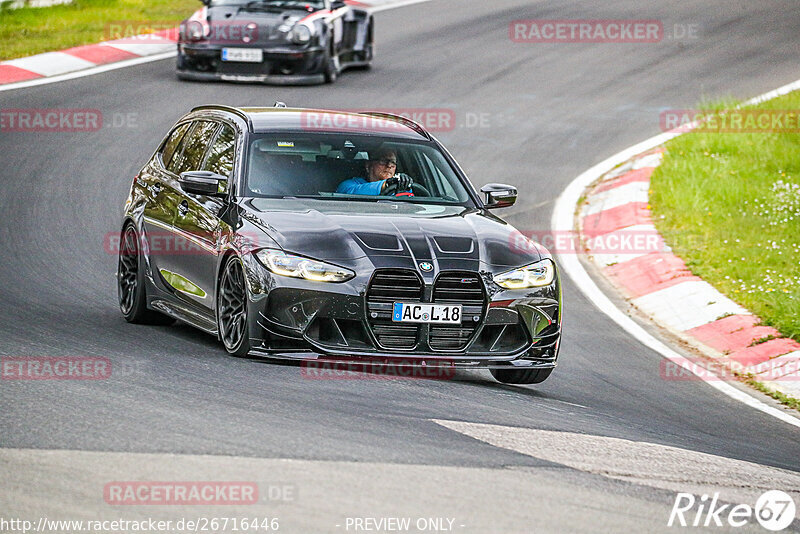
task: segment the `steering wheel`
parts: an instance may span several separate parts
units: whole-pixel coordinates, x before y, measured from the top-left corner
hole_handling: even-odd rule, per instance
[[[430,192],[427,188],[420,184],[413,181],[411,187],[413,193],[415,196],[430,197],[432,196]],[[397,189],[397,185],[392,185],[388,187],[385,193],[388,196],[396,196],[398,193]]]
[[[432,196],[429,190],[424,186],[418,183],[412,183],[412,190],[415,196],[428,197]]]

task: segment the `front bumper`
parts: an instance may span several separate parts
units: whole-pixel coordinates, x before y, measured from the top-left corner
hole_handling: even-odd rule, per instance
[[[179,44],[176,75],[182,79],[204,81],[229,81],[276,84],[312,84],[324,82],[325,49],[311,48],[300,50],[289,48],[263,48],[264,59],[261,63],[238,62],[228,62],[221,59],[223,46]]]
[[[346,283],[324,284],[272,275],[252,258],[248,270],[248,279],[250,339],[254,354],[286,359],[322,359],[349,362],[356,360],[395,362],[401,365],[422,366],[437,362],[465,368],[554,367],[557,359],[561,332],[560,283],[557,276],[551,286],[529,290],[505,290],[484,281],[486,303],[479,307],[465,305],[462,325],[434,328],[423,324],[416,332],[416,342],[404,348],[385,346],[377,332],[378,327],[391,327],[390,319],[384,319],[369,300],[369,276],[359,276]],[[443,349],[442,338],[447,342],[448,337],[462,336],[463,346]]]

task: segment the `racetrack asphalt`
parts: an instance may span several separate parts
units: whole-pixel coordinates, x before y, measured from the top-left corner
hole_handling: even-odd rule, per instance
[[[33,516],[54,505],[62,516],[110,512],[101,495],[111,465],[133,480],[148,467],[163,465],[162,477],[191,477],[197,466],[174,475],[175,462],[212,455],[216,479],[229,479],[251,461],[268,474],[271,461],[294,461],[307,468],[280,472],[309,497],[278,510],[288,518],[285,532],[340,531],[335,518],[371,512],[364,504],[379,480],[408,490],[379,513],[445,515],[456,499],[462,531],[528,531],[531,526],[564,531],[598,531],[639,524],[643,530],[664,530],[676,493],[573,468],[521,449],[491,444],[433,421],[458,421],[564,432],[651,443],[800,472],[800,430],[743,405],[698,382],[664,380],[659,373],[660,357],[635,341],[589,303],[566,276],[563,344],[557,371],[542,385],[518,387],[498,384],[485,372],[459,372],[455,380],[307,380],[297,367],[229,357],[215,339],[187,326],[157,327],[128,325],[116,304],[116,256],[103,250],[105,234],[118,232],[123,202],[133,177],[175,120],[195,105],[214,103],[242,106],[269,105],[277,99],[291,106],[347,109],[432,108],[453,110],[457,124],[451,131],[435,132],[477,186],[491,182],[515,183],[521,192],[518,205],[498,214],[523,231],[547,231],[555,199],[574,176],[608,156],[659,132],[660,110],[692,108],[704,96],[750,97],[798,79],[796,32],[800,5],[792,0],[679,2],[498,0],[493,2],[433,1],[377,14],[377,55],[372,70],[344,73],[334,86],[282,87],[178,82],[170,59],[57,83],[0,93],[1,109],[87,108],[103,112],[104,128],[90,133],[0,132],[3,165],[0,196],[0,356],[97,356],[110,358],[116,371],[108,381],[2,381],[0,387],[0,463],[16,480],[0,489],[4,511]],[[507,25],[514,19],[660,19],[670,33],[675,24],[697,25],[697,37],[646,44],[527,44],[510,42]],[[66,507],[69,483],[36,485],[41,480],[74,480],[87,499]],[[38,456],[43,448],[98,453],[93,461],[80,453]],[[714,484],[702,473],[687,472],[687,486]],[[793,473],[786,473],[785,485],[767,489],[800,492]],[[513,514],[507,522],[491,523],[494,514]],[[732,470],[732,486],[750,484]]]

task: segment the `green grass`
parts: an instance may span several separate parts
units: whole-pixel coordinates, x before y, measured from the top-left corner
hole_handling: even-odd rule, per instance
[[[203,5],[197,0],[74,0],[73,4],[41,8],[27,8],[0,11],[0,60],[10,59],[92,43],[110,39],[110,24],[125,25],[132,27],[131,23],[153,24],[158,31],[169,25],[175,26]]]
[[[796,410],[800,411],[800,400],[788,396],[778,391],[773,390],[761,383],[751,378],[748,378],[744,380],[746,384],[769,396],[787,406]]]
[[[800,133],[689,133],[667,142],[665,158],[652,177],[650,200],[654,223],[675,253],[685,260],[691,271],[761,318],[763,323],[774,327],[785,336],[800,340]],[[759,109],[800,110],[800,91],[759,105]],[[733,108],[731,101],[703,106],[713,109]]]

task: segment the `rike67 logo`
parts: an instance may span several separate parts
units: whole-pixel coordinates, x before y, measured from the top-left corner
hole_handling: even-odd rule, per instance
[[[756,502],[754,507],[748,504],[720,504],[719,493],[715,493],[711,496],[704,494],[699,497],[689,493],[678,493],[667,523],[668,527],[676,526],[685,527],[701,527],[705,528],[714,527],[743,527],[754,519],[765,529],[775,532],[782,531],[795,521],[796,507],[794,500],[789,494],[779,490],[770,490],[761,495]]]

